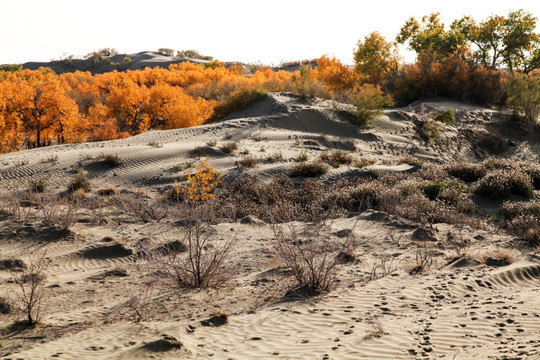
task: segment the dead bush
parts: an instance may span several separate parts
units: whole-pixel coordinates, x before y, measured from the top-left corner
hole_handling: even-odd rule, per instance
[[[298,162],[302,163],[308,161],[308,156],[306,152],[305,151],[301,151],[295,158],[292,159],[296,162]]]
[[[291,170],[289,174],[290,178],[299,177],[317,177],[326,174],[329,170],[327,165],[323,163],[318,161],[307,163],[301,163],[294,166]]]
[[[353,162],[353,157],[349,154],[341,150],[331,150],[321,154],[320,159],[322,162],[326,163],[335,168],[337,168],[341,165],[349,165]]]
[[[216,230],[206,222],[207,216],[202,209],[193,208],[190,214],[190,219],[186,223],[184,229],[185,233],[182,241],[186,248],[186,252],[155,253],[152,257],[157,268],[155,273],[161,283],[167,287],[180,288],[197,288],[216,287],[224,284],[233,274],[233,265],[227,263],[228,259],[236,244],[236,239],[223,240],[219,242],[215,241]]]
[[[249,155],[244,157],[239,161],[239,165],[243,166],[244,167],[251,168],[256,167],[259,162],[259,160],[255,157],[251,155]]]
[[[319,224],[312,228],[305,226],[301,229],[292,226],[274,226],[274,233],[277,240],[277,255],[281,262],[291,269],[291,273],[295,280],[295,286],[289,291],[288,295],[305,296],[315,296],[332,289],[336,280],[336,267],[340,261],[336,256],[336,252],[339,248],[336,243],[332,242],[330,238],[330,232],[325,230],[325,225]]]
[[[477,181],[485,176],[487,172],[485,168],[480,164],[473,164],[462,162],[453,162],[445,166],[445,169],[448,174],[465,182],[473,182]]]
[[[46,297],[45,276],[44,272],[47,264],[45,251],[44,253],[31,255],[26,263],[26,267],[17,270],[19,271],[9,270],[12,280],[15,284],[16,288],[13,292],[14,298],[12,303],[16,309],[26,319],[22,322],[28,326],[32,326],[40,321],[44,304]]]
[[[219,150],[226,154],[231,155],[233,155],[238,148],[238,143],[234,141],[233,141],[223,144],[220,148],[219,146]]]
[[[281,152],[279,151],[278,151],[266,157],[265,160],[268,163],[273,163],[280,162],[284,161],[284,158]]]
[[[516,234],[524,238],[533,246],[540,245],[540,201],[533,201],[531,202],[505,202],[499,212],[500,217],[499,221],[503,227]]]

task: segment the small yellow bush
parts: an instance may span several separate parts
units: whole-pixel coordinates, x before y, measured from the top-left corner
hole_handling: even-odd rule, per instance
[[[175,181],[175,191],[178,196],[193,202],[197,202],[206,201],[214,197],[214,188],[221,182],[222,174],[218,171],[212,168],[208,163],[208,158],[207,158],[199,163],[194,174],[187,172],[187,186],[183,186],[179,183]]]

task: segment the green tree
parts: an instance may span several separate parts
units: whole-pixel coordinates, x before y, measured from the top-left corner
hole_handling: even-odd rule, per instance
[[[400,28],[400,32],[396,38],[396,42],[400,44],[408,43],[409,48],[418,53],[424,51],[435,52],[443,56],[458,55],[464,52],[467,47],[467,34],[464,30],[468,28],[458,21],[453,23],[449,30],[445,30],[445,27],[440,18],[440,13],[431,13],[433,14],[423,16],[420,23],[413,16]]]
[[[400,58],[396,47],[390,43],[378,32],[374,32],[364,38],[364,41],[358,41],[357,47],[354,52],[355,71],[362,75],[367,77],[371,83],[377,84],[387,77],[398,71],[400,64]]]
[[[536,123],[540,114],[540,75],[527,75],[516,73],[508,80],[508,95],[509,93],[508,104],[514,109],[514,114],[523,117],[526,121]]]

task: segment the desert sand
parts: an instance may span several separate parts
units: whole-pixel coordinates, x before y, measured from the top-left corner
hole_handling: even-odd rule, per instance
[[[33,328],[11,329],[15,314],[0,315],[0,357],[7,359],[124,359],[147,358],[172,359],[491,359],[540,359],[540,252],[518,246],[519,239],[487,224],[484,228],[438,223],[431,226],[375,210],[346,214],[327,222],[327,233],[337,244],[350,235],[355,239],[355,261],[339,264],[335,289],[319,296],[292,299],[285,296],[291,285],[287,267],[275,259],[276,238],[272,224],[250,217],[212,225],[216,232],[214,244],[234,237],[237,246],[226,261],[234,266],[234,276],[221,287],[187,291],[147,285],[150,259],[140,256],[140,248],[154,248],[183,239],[182,227],[173,219],[139,221],[120,211],[106,207],[101,211],[80,210],[76,223],[66,231],[39,219],[3,214],[0,219],[0,259],[20,259],[27,263],[32,253],[46,251],[46,295],[40,323]],[[319,179],[327,184],[364,175],[369,172],[412,172],[416,167],[399,161],[403,156],[413,156],[428,163],[442,164],[459,159],[476,162],[492,156],[531,161],[540,161],[540,143],[535,135],[500,126],[508,116],[502,111],[446,101],[432,101],[386,111],[364,130],[350,124],[342,106],[324,100],[306,101],[292,94],[269,94],[266,98],[216,124],[176,130],[153,131],[121,140],[53,146],[0,155],[0,188],[4,195],[26,186],[29,179],[45,178],[53,192],[65,190],[72,178],[72,168],[81,167],[93,186],[88,198],[98,198],[97,190],[111,185],[120,191],[138,191],[150,197],[162,194],[199,160],[208,156],[210,165],[223,173],[224,181],[231,181],[247,173],[267,179],[286,172],[295,164],[291,159],[304,152],[313,160],[328,149],[341,149],[358,157],[374,159],[375,163],[366,167],[340,166]],[[455,108],[457,125],[446,127],[441,140],[433,145],[418,137],[415,119],[424,109],[441,110]],[[496,129],[504,141],[502,153],[480,146],[476,140],[490,129]],[[237,164],[247,153],[260,159],[281,152],[283,160],[247,168]],[[17,290],[9,271],[0,271],[0,298],[14,298]],[[514,261],[508,265],[488,265],[483,260],[502,248]],[[431,263],[428,270],[415,273],[419,248],[429,253]],[[98,158],[112,153],[124,161],[116,168],[105,168]],[[239,149],[232,157],[219,150],[220,145],[237,140]],[[455,260],[457,241],[466,242],[466,256]],[[228,316],[225,324],[208,321],[215,313]],[[191,150],[202,146],[201,156],[195,159]],[[97,215],[106,220],[99,226],[94,220]],[[484,210],[489,215],[491,204],[487,201]],[[299,221],[283,225],[302,227]]]

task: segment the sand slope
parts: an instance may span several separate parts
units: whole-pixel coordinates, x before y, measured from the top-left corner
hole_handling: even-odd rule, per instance
[[[171,220],[138,222],[115,210],[103,209],[107,223],[95,225],[85,217],[65,232],[46,222],[30,220],[18,222],[8,215],[0,216],[0,259],[28,259],[28,253],[47,251],[47,306],[41,326],[23,331],[3,331],[0,335],[0,357],[30,359],[59,358],[69,359],[200,358],[235,359],[431,359],[540,358],[540,256],[532,251],[521,251],[513,245],[513,238],[490,229],[471,229],[436,223],[432,229],[375,210],[331,221],[329,234],[336,243],[344,242],[344,231],[352,231],[357,243],[357,261],[339,266],[337,290],[316,298],[294,300],[283,298],[288,288],[285,267],[274,260],[276,239],[270,225],[251,220],[213,225],[217,235],[211,244],[234,237],[238,244],[228,263],[235,264],[234,278],[225,288],[187,291],[144,287],[153,264],[139,250],[173,244],[184,239],[178,223]],[[44,177],[55,190],[63,191],[71,180],[71,168],[80,167],[90,180],[94,190],[113,184],[120,190],[143,189],[150,194],[161,193],[183,174],[173,168],[176,164],[191,170],[198,159],[189,152],[200,145],[212,166],[223,172],[227,181],[249,172],[266,178],[284,172],[294,164],[290,159],[305,151],[312,160],[328,149],[343,149],[359,157],[375,159],[375,164],[362,169],[345,166],[332,170],[322,179],[329,182],[360,175],[370,169],[385,171],[408,171],[413,167],[399,162],[402,156],[409,155],[440,163],[456,159],[480,160],[493,155],[493,149],[479,145],[475,132],[492,130],[507,145],[499,156],[538,161],[540,145],[505,125],[507,117],[497,111],[449,102],[430,102],[421,106],[441,109],[456,108],[457,126],[445,128],[442,141],[436,145],[425,142],[417,132],[418,107],[388,110],[367,129],[359,129],[347,122],[349,115],[327,100],[308,103],[291,94],[269,94],[265,99],[219,123],[186,129],[149,132],[122,140],[48,147],[0,155],[0,187],[4,193],[27,184],[28,179]],[[512,265],[498,267],[486,265],[478,261],[499,247],[507,250],[517,259]],[[412,273],[418,251],[428,251],[434,263],[425,273]],[[468,258],[452,259],[457,254],[449,242],[456,237],[469,241]],[[0,270],[0,297],[12,297],[14,288],[8,272]],[[139,322],[129,300],[133,298],[148,301],[143,321]],[[203,326],[214,312],[229,313],[228,323],[221,326]],[[247,153],[263,160],[256,168],[248,169],[237,164]],[[116,168],[107,167],[100,155],[117,154],[124,162]],[[239,151],[229,157],[218,148],[228,141],[238,141]],[[271,163],[264,158],[279,151],[284,159]],[[0,314],[0,327],[6,328],[14,319]],[[431,233],[429,241],[418,241],[418,233]]]

